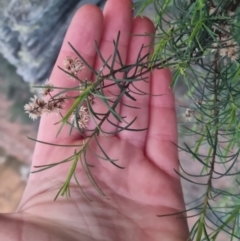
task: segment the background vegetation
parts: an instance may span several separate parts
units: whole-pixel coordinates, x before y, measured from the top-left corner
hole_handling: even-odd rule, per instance
[[[188,185],[193,186],[197,193],[194,200],[187,204],[187,214],[188,218],[195,216],[195,222],[191,228],[191,240],[220,240],[223,233],[227,235],[224,240],[240,240],[239,215],[239,158],[240,128],[239,120],[240,90],[239,39],[239,1],[224,0],[214,1],[205,0],[177,1],[169,0],[163,1],[147,0],[139,0],[136,5],[139,15],[148,6],[153,5],[155,12],[156,37],[155,50],[151,57],[152,65],[160,68],[165,67],[172,68],[174,77],[172,85],[177,91],[177,83],[183,80],[187,87],[187,92],[184,99],[189,98],[185,105],[180,105],[185,111],[186,121],[179,121],[179,132],[182,133],[179,147],[181,152],[181,170],[179,174],[182,178],[185,187]],[[170,214],[178,217],[181,214]],[[191,165],[196,168],[189,169]]]

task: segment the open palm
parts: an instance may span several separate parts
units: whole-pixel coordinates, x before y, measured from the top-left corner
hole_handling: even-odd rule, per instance
[[[163,94],[157,97],[150,95],[136,96],[137,102],[133,103],[142,109],[129,109],[125,105],[121,105],[118,110],[121,116],[126,116],[126,120],[131,120],[137,116],[138,118],[131,128],[142,128],[149,127],[147,131],[138,132],[124,131],[117,135],[105,137],[100,135],[99,141],[110,157],[118,160],[117,164],[123,166],[123,170],[117,168],[109,163],[102,160],[98,160],[96,156],[89,156],[89,163],[93,165],[92,172],[99,186],[106,196],[102,196],[95,190],[82,169],[81,165],[77,165],[76,174],[84,191],[92,201],[87,200],[79,189],[73,179],[71,186],[71,200],[61,196],[54,202],[53,200],[57,192],[64,182],[71,164],[66,163],[45,171],[30,175],[29,181],[17,213],[1,216],[5,230],[1,235],[7,240],[62,240],[105,241],[178,240],[187,240],[188,236],[187,224],[185,219],[179,219],[174,216],[159,218],[157,215],[179,212],[184,210],[184,205],[180,180],[173,169],[178,169],[178,156],[177,147],[172,143],[177,143],[177,137],[176,116],[174,106],[174,98],[169,87],[171,80],[171,76],[168,70],[163,70],[156,70],[148,74],[149,83],[144,82],[138,83],[138,88],[153,94]],[[150,37],[131,36],[131,34],[153,34],[154,28],[152,22],[146,18],[133,18],[131,0],[108,0],[103,13],[96,6],[88,5],[81,8],[76,14],[69,28],[57,61],[50,79],[55,86],[68,87],[77,85],[56,67],[62,64],[64,57],[75,55],[67,43],[70,42],[87,61],[96,69],[100,69],[102,64],[96,54],[94,41],[99,42],[101,52],[106,59],[112,54],[113,46],[112,41],[120,30],[119,52],[126,64],[133,64],[143,43],[146,47],[152,42]],[[58,138],[55,137],[59,127],[52,125],[59,120],[59,116],[47,115],[42,117],[38,136],[38,140],[60,144],[78,144],[82,137],[76,132],[69,138],[69,128],[63,129]],[[75,148],[67,148],[45,145],[37,142],[33,158],[33,166],[44,165],[60,161],[72,155]],[[80,74],[81,79],[91,79],[91,73],[86,67]],[[115,126],[105,125],[104,128],[110,131],[114,131]],[[132,104],[130,99],[123,97],[123,104]],[[101,112],[104,107],[99,103],[94,106]],[[149,48],[145,48],[142,54],[146,54]],[[97,147],[92,144],[92,149],[97,151]],[[13,231],[15,225],[19,227]]]

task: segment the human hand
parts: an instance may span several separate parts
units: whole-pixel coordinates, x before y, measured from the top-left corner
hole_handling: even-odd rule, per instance
[[[36,241],[53,240],[113,241],[170,240],[187,240],[189,234],[186,219],[179,219],[174,216],[160,218],[155,215],[179,212],[185,209],[179,176],[173,171],[178,168],[178,156],[177,147],[172,143],[177,143],[177,129],[173,95],[169,88],[171,77],[170,72],[166,69],[153,71],[147,74],[150,84],[145,82],[138,83],[138,87],[153,95],[137,96],[136,104],[142,109],[130,109],[122,105],[119,110],[122,116],[126,116],[127,120],[132,120],[136,115],[138,118],[132,128],[142,128],[149,127],[147,131],[137,132],[123,131],[117,135],[105,137],[100,136],[99,140],[110,157],[119,159],[118,164],[126,168],[121,170],[95,157],[90,162],[94,164],[92,172],[97,182],[108,198],[103,197],[92,187],[79,164],[76,171],[84,191],[93,201],[87,201],[73,180],[71,184],[71,200],[61,196],[54,203],[53,199],[65,180],[70,167],[69,162],[42,172],[31,174],[22,200],[16,213],[0,216],[0,224],[2,228],[0,235],[0,240],[32,240]],[[142,44],[149,45],[151,41],[150,37],[129,36],[135,34],[153,33],[154,27],[151,21],[146,18],[133,18],[131,0],[108,0],[103,13],[96,6],[88,5],[81,8],[74,17],[66,35],[62,48],[50,79],[55,86],[68,87],[76,85],[57,66],[62,64],[64,58],[69,55],[74,56],[73,51],[67,43],[70,42],[94,69],[101,69],[102,63],[97,57],[94,45],[95,39],[100,45],[100,52],[107,58],[112,54],[113,48],[112,40],[120,33],[119,51],[126,64],[130,64],[135,61]],[[39,130],[38,140],[59,144],[78,144],[82,138],[78,132],[69,137],[69,128],[63,129],[57,139],[56,134],[59,126],[52,125],[59,120],[59,116],[47,115],[42,117]],[[34,153],[32,166],[44,165],[60,161],[73,154],[74,148],[67,148],[45,145],[37,143]],[[82,79],[91,79],[91,72],[86,68],[79,74]],[[123,98],[124,104],[129,104],[129,99]],[[102,105],[95,105],[101,112]],[[112,130],[113,126],[105,126],[106,129]],[[148,49],[144,48],[143,54],[147,53]],[[152,96],[161,93],[165,95],[159,96]]]

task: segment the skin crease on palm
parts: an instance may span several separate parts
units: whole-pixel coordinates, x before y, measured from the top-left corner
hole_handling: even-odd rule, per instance
[[[85,192],[92,201],[86,199],[73,180],[71,184],[71,200],[61,196],[54,202],[55,195],[66,179],[71,163],[63,164],[43,172],[31,174],[25,191],[17,211],[13,213],[0,215],[0,240],[9,241],[46,241],[50,240],[57,241],[63,240],[94,241],[186,241],[189,235],[186,219],[174,216],[158,218],[157,214],[168,214],[185,210],[180,179],[173,169],[178,169],[178,154],[177,147],[172,143],[177,143],[177,130],[174,97],[169,87],[171,80],[171,74],[167,69],[155,70],[147,75],[150,83],[138,82],[137,87],[143,90],[160,96],[140,95],[136,103],[132,103],[129,98],[123,98],[123,103],[141,107],[141,109],[130,109],[121,104],[118,110],[121,116],[125,116],[130,121],[136,116],[138,117],[132,128],[142,128],[149,127],[147,131],[137,132],[125,131],[115,136],[99,137],[99,141],[110,157],[118,159],[118,164],[126,168],[119,169],[103,160],[97,160],[95,156],[88,156],[89,163],[94,165],[92,172],[97,182],[107,197],[103,197],[94,189],[81,168],[80,163],[77,167],[76,174]],[[142,45],[150,45],[152,38],[144,36],[131,36],[131,34],[153,33],[154,27],[151,21],[144,17],[133,18],[131,0],[108,0],[103,11],[92,5],[86,5],[79,9],[72,20],[50,79],[54,86],[69,87],[77,84],[56,67],[61,66],[65,56],[75,56],[68,43],[69,41],[96,70],[101,69],[102,63],[97,56],[94,45],[95,39],[99,44],[100,50],[105,58],[109,57],[113,50],[113,41],[120,30],[119,50],[123,60],[127,64],[133,64]],[[59,127],[52,124],[59,121],[59,116],[50,114],[42,117],[38,135],[38,140],[60,144],[79,144],[83,139],[77,131],[69,137],[69,127],[65,127],[56,139],[56,134]],[[33,156],[32,166],[43,165],[60,161],[74,153],[75,147],[69,148],[58,147],[37,143]],[[86,67],[78,76],[83,79],[91,79],[91,73]],[[106,110],[101,102],[97,102],[93,107],[100,112]],[[103,130],[114,131],[115,127],[105,124]],[[144,48],[143,55],[148,52],[150,48]],[[115,87],[110,90],[115,93],[119,90]],[[70,105],[70,101],[65,108],[65,114]],[[93,143],[92,148],[97,150]]]

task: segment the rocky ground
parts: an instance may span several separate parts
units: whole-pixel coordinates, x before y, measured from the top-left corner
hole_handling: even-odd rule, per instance
[[[48,76],[55,61],[64,36],[72,17],[79,7],[85,4],[90,3],[102,7],[105,1],[106,0],[73,0],[69,1],[63,0],[17,0],[5,1],[0,1],[0,53],[12,64],[17,68],[17,72],[22,76],[24,80],[29,82],[40,81],[44,81]]]

